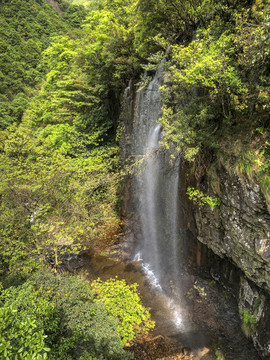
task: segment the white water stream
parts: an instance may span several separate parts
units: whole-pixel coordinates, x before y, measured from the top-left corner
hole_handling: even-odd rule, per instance
[[[135,117],[133,128],[133,141],[132,148],[133,156],[142,161],[136,176],[134,187],[136,209],[140,231],[137,249],[134,260],[141,261],[143,270],[147,275],[152,285],[166,295],[174,323],[178,327],[182,327],[181,309],[175,301],[164,293],[164,283],[169,281],[175,292],[179,290],[180,276],[179,271],[178,256],[180,237],[178,226],[178,194],[180,159],[171,159],[169,153],[163,149],[160,144],[162,137],[162,128],[158,121],[161,110],[160,87],[162,83],[162,70],[159,70],[146,88],[137,94]]]

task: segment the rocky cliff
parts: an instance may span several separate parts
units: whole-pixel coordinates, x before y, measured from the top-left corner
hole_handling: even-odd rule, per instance
[[[221,206],[212,209],[207,204],[203,207],[197,206],[193,206],[193,210],[197,231],[197,239],[211,249],[218,255],[223,258],[225,257],[229,259],[244,272],[247,277],[260,287],[270,292],[270,218],[267,207],[258,185],[250,183],[247,178],[241,179],[235,175],[229,174],[225,169],[221,169],[218,174],[220,179],[221,188],[219,194],[221,202]],[[198,183],[196,188],[206,188]]]
[[[254,344],[263,356],[270,358],[270,267],[270,218],[265,201],[258,184],[252,183],[246,178],[231,174],[222,167],[216,172],[220,185],[218,195],[221,201],[220,206],[213,209],[208,205],[200,206],[189,200],[183,200],[181,205],[185,210],[185,216],[187,229],[198,242],[203,244],[227,264],[227,268],[237,269],[241,269],[233,285],[235,295],[238,299],[239,311],[243,321],[243,328],[247,335],[252,337]],[[210,193],[210,177],[206,173],[196,180],[188,166],[183,166],[182,171],[182,196],[185,196],[184,192],[186,188],[192,184],[196,188],[206,193]],[[221,273],[222,269],[217,270],[217,265],[213,263],[208,265],[208,269],[214,278],[224,280],[224,274]],[[196,256],[198,265],[203,265],[209,260],[209,256],[202,259],[197,245]],[[229,272],[225,282],[232,282]]]

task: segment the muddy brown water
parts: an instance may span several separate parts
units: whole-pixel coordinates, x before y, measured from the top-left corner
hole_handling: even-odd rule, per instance
[[[149,308],[151,315],[156,324],[155,328],[151,334],[152,338],[169,340],[164,342],[159,340],[159,347],[166,346],[170,340],[175,342],[178,353],[188,353],[187,357],[178,355],[174,357],[159,357],[154,355],[146,356],[135,355],[135,359],[189,359],[212,360],[216,359],[223,360],[257,360],[261,359],[250,341],[246,339],[241,330],[240,321],[235,300],[216,283],[207,281],[194,276],[182,268],[181,273],[181,295],[176,295],[168,273],[168,286],[166,290],[169,297],[152,286],[142,270],[140,263],[121,259],[116,257],[86,254],[80,257],[81,272],[84,279],[93,280],[99,278],[106,280],[117,276],[120,279],[125,279],[128,284],[137,283],[143,305]],[[170,304],[170,298],[174,298],[175,307]],[[180,314],[180,324],[176,325],[178,318]]]

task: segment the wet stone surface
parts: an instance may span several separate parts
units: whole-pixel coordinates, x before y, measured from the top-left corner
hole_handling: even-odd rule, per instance
[[[265,320],[269,318],[270,280],[270,217],[265,200],[258,185],[250,182],[249,180],[240,178],[236,175],[231,174],[223,168],[220,168],[217,174],[219,180],[222,185],[218,195],[221,201],[220,207],[213,210],[206,206],[202,207],[191,205],[193,209],[190,213],[194,213],[195,220],[189,229],[197,239],[222,259],[232,263],[243,272],[243,277],[246,277],[258,289],[253,291],[257,294],[257,301],[261,301],[260,310],[260,316],[256,316],[256,327],[249,335],[252,339],[254,344],[263,357],[270,360],[270,323]],[[239,280],[238,285],[240,295],[238,307],[240,312],[247,311],[252,314],[257,311],[256,306],[249,304],[248,298],[243,297],[250,295],[250,292],[242,291],[241,287],[243,283]],[[210,180],[206,176],[203,183],[201,190],[206,193],[211,192]],[[199,181],[196,186],[200,188]],[[187,224],[192,222],[187,220]],[[264,298],[268,300],[263,301]]]

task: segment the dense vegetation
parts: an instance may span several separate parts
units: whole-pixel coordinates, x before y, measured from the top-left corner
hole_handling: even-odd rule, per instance
[[[71,37],[76,33],[76,29],[87,12],[82,8],[63,3],[64,17],[55,11],[53,7],[44,1],[7,1],[3,0],[1,3],[0,14],[0,47],[1,51],[0,60],[0,71],[1,85],[0,89],[1,97],[0,120],[0,128],[5,128],[13,122],[21,120],[23,113],[27,106],[30,97],[33,96],[35,86],[39,85],[46,70],[41,62],[42,53],[49,45],[53,36],[69,33]]]
[[[137,335],[134,324],[141,324],[139,317],[130,323],[121,324],[121,312],[116,303],[118,286],[127,294],[125,284],[116,282],[105,284],[96,282],[92,290],[75,279],[56,281],[50,274],[29,276],[52,262],[57,268],[66,252],[78,252],[83,248],[110,241],[119,230],[119,186],[121,175],[118,152],[118,141],[122,131],[119,119],[123,91],[131,77],[138,83],[144,70],[151,77],[162,59],[166,58],[163,98],[163,114],[161,122],[165,132],[164,146],[182,151],[187,161],[194,162],[194,172],[199,177],[206,171],[213,176],[222,167],[259,183],[270,205],[269,170],[269,133],[270,5],[268,0],[193,0],[57,0],[2,0],[0,10],[0,164],[1,170],[0,193],[0,269],[3,283],[7,288],[13,275],[28,282],[2,292],[0,329],[7,335],[0,347],[0,354],[9,354],[10,358],[37,359],[59,359],[126,358],[121,345]],[[71,316],[80,306],[88,320],[79,324]],[[105,344],[95,331],[101,322],[106,324]],[[147,314],[141,309],[147,331],[152,325]],[[114,299],[106,299],[106,291],[108,287],[115,295]],[[209,199],[206,195],[193,189],[200,199]],[[78,298],[72,299],[72,286],[77,289]],[[9,342],[11,328],[16,329],[13,340]],[[95,291],[100,294],[102,300],[97,303]],[[134,303],[140,300],[134,294]],[[20,340],[23,333],[25,341]]]
[[[100,241],[108,243],[119,230],[118,184],[119,180],[118,148],[116,140],[122,90],[127,80],[135,71],[136,64],[132,59],[132,42],[127,23],[121,20],[123,13],[97,3],[90,13],[82,7],[61,1],[34,0],[30,1],[15,0],[3,2],[0,9],[3,52],[1,54],[1,125],[0,140],[1,174],[0,257],[1,279],[5,288],[1,296],[1,324],[0,357],[14,359],[94,359],[98,358],[127,359],[132,355],[123,351],[123,345],[139,334],[147,332],[154,324],[149,318],[149,313],[140,303],[140,299],[136,292],[136,285],[130,287],[123,282],[115,280],[108,283],[96,282],[92,289],[78,279],[45,273],[49,263],[58,270],[66,253],[78,253],[86,246],[93,246]],[[127,300],[136,311],[132,315],[127,308]],[[123,14],[128,14],[131,10],[126,6]],[[106,296],[106,289],[110,290],[110,296]],[[42,267],[42,273],[35,272]]]
[[[201,14],[208,13],[207,17],[199,18],[200,24],[191,40],[171,45],[170,64],[166,76],[163,91],[164,100],[162,124],[166,130],[165,146],[172,141],[176,143],[179,149],[183,149],[187,160],[195,162],[199,174],[204,171],[214,174],[218,167],[223,166],[230,172],[249,177],[252,181],[259,182],[270,207],[270,184],[269,109],[269,68],[270,60],[268,46],[270,40],[269,31],[270,3],[258,0],[250,6],[249,2],[238,2],[228,1],[220,2],[215,5],[208,2],[202,3]],[[208,158],[209,165],[207,169],[202,169],[201,163],[205,164],[204,158]],[[168,46],[166,39],[162,39],[163,45]]]
[[[0,325],[1,334],[0,343],[0,355],[2,359],[31,360],[51,359],[60,360],[69,360],[73,359],[88,360],[102,359],[106,358],[123,360],[132,358],[131,354],[123,350],[122,346],[129,340],[134,338],[135,324],[137,333],[144,333],[154,326],[149,313],[140,303],[140,299],[136,291],[136,284],[132,287],[128,286],[125,282],[114,279],[104,282],[98,280],[91,286],[85,281],[73,276],[67,276],[59,278],[54,277],[52,273],[48,271],[38,272],[27,281],[16,287],[10,287],[1,293],[0,300],[0,312],[1,316]]]

